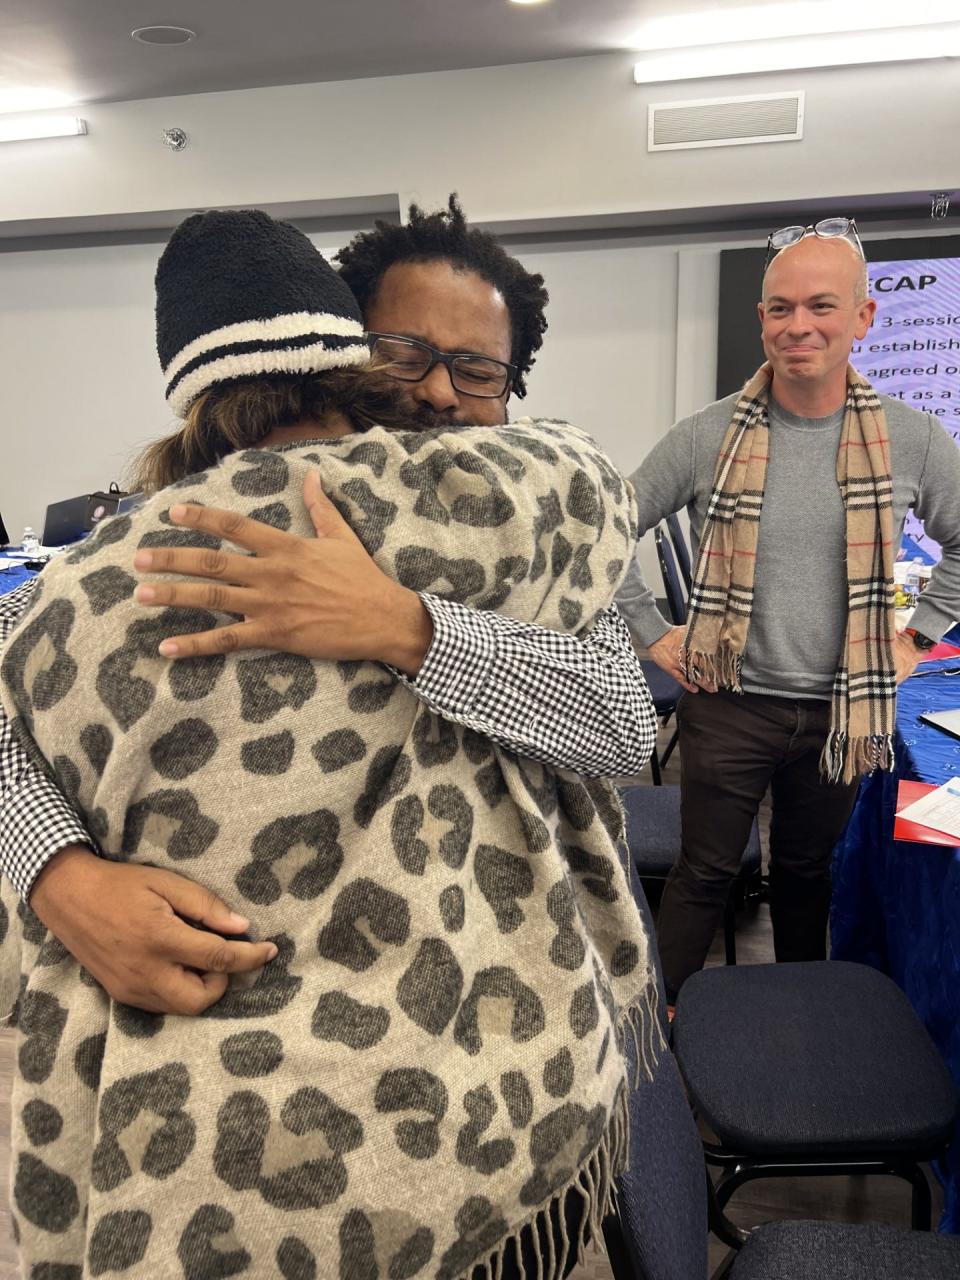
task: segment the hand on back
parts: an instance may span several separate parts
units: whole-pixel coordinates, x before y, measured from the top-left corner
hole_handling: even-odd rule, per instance
[[[83,846],[69,846],[51,859],[34,883],[29,905],[46,926],[117,1001],[154,1013],[197,1015],[213,1004],[225,993],[230,974],[258,970],[278,953],[274,943],[241,941],[227,935],[241,934],[248,924],[210,891],[172,872],[148,866],[107,861]]]
[[[172,578],[142,584],[135,592],[138,602],[151,606],[197,608],[244,615],[242,622],[191,635],[172,637],[159,646],[162,656],[184,658],[255,648],[273,649],[316,659],[382,661],[415,677],[432,639],[432,622],[419,597],[383,573],[322,489],[318,473],[309,473],[304,483],[304,496],[317,537],[302,538],[225,510],[182,504],[171,508],[172,522],[217,536],[255,553],[248,556],[208,550],[156,549],[138,552],[133,565],[141,571],[189,575],[210,580],[203,582],[179,582]]]

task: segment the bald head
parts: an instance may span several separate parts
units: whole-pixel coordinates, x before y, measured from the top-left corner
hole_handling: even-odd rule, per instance
[[[773,372],[772,393],[783,407],[808,418],[828,415],[843,403],[846,393],[846,369],[854,343],[863,339],[871,326],[876,303],[866,296],[864,263],[856,249],[846,240],[809,236],[780,252],[768,267],[763,284],[763,299],[758,308],[764,349]]]
[[[778,292],[778,282],[785,276],[791,279],[813,275],[823,281],[830,280],[834,291],[846,294],[855,306],[867,301],[869,290],[867,266],[856,246],[846,237],[824,238],[809,235],[798,242],[783,249],[773,258],[765,274],[763,284],[763,300]]]

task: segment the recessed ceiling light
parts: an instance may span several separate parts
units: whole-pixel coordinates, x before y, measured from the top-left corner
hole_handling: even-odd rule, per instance
[[[546,0],[511,0],[512,3],[520,5],[533,5],[546,2]]]
[[[39,111],[52,108],[70,107],[76,101],[74,97],[61,91],[34,87],[0,89],[0,114]]]
[[[140,43],[154,45],[179,45],[187,43],[197,38],[194,31],[181,27],[165,25],[156,25],[136,29],[131,32],[132,38]]]

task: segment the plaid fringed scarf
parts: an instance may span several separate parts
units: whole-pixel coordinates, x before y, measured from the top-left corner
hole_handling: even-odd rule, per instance
[[[849,781],[861,773],[893,766],[892,736],[895,716],[892,496],[887,425],[877,394],[853,367],[848,365],[846,405],[835,472],[845,508],[848,617],[842,658],[833,685],[831,726],[820,762],[827,781]],[[680,663],[687,678],[696,684],[742,692],[741,669],[752,614],[757,546],[770,443],[768,405],[772,369],[765,363],[743,388],[719,454],[714,483],[703,530]]]

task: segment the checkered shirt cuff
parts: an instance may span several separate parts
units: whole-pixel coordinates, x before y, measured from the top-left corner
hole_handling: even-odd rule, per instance
[[[47,775],[31,763],[0,705],[0,869],[23,899],[27,899],[37,876],[49,860],[67,844],[83,844],[93,847],[93,842],[70,804]],[[23,614],[32,597],[36,579],[0,598],[0,648]]]
[[[639,773],[650,757],[656,734],[656,713],[627,629],[615,607],[604,612],[584,639],[423,594],[421,598],[434,624],[434,638],[417,678],[412,681],[400,677],[436,714],[478,731],[512,752],[589,776],[624,776]]]

